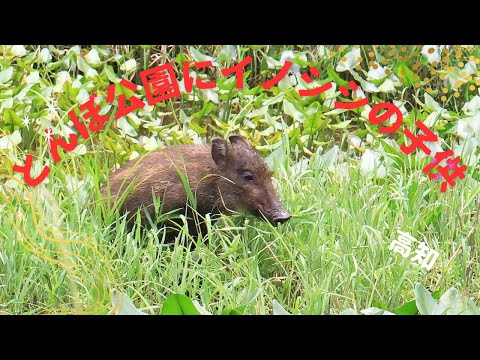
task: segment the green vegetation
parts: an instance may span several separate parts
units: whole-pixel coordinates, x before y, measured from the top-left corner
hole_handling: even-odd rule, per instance
[[[197,311],[218,314],[268,314],[286,311],[293,314],[319,314],[360,313],[362,309],[375,308],[394,312],[415,300],[419,313],[432,313],[435,305],[423,292],[427,307],[419,306],[420,283],[436,295],[455,290],[480,305],[478,230],[480,202],[479,170],[480,118],[479,74],[480,46],[389,46],[0,46],[0,314],[70,313],[112,313],[112,288],[131,299],[130,310],[153,314],[193,311],[189,298]],[[248,138],[274,171],[274,184],[285,208],[294,216],[288,223],[275,227],[248,215],[222,216],[218,222],[208,222],[208,239],[193,238],[185,227],[174,246],[164,245],[162,228],[126,230],[125,219],[103,207],[98,189],[113,168],[150,151],[174,144],[209,142],[212,136],[226,136],[234,132]],[[117,83],[124,78],[142,86],[140,72],[170,62],[180,83],[181,96],[147,106],[115,121],[118,102],[106,102],[109,84],[116,83],[116,97],[135,95],[145,101],[145,90],[140,86],[135,93]],[[438,142],[427,144],[433,152],[452,149],[468,167],[464,177],[441,193],[439,184],[421,171],[432,161],[419,149],[406,156],[398,147],[410,142],[402,132],[405,127],[415,134],[418,119],[438,136]],[[79,138],[79,144],[73,153],[60,151],[61,162],[54,163],[44,133],[47,128],[65,139],[74,131],[68,112],[86,101],[95,92],[103,113],[111,118],[99,132],[90,132],[89,139]],[[388,249],[397,236],[397,229],[407,232],[440,254],[431,270],[426,270]],[[403,125],[392,134],[381,134],[379,127],[388,123],[372,125],[367,118],[372,106],[384,102],[393,103],[403,112]],[[183,61],[195,62],[212,60],[214,67],[189,70],[205,81],[217,81],[215,89],[186,91],[183,82]],[[44,182],[34,188],[25,185],[21,174],[12,172],[13,164],[24,165],[27,153],[34,156],[33,176],[38,175],[45,164],[52,170]],[[220,72],[249,56],[253,59],[245,69],[243,90],[235,88],[235,75],[223,76]],[[274,77],[287,59],[292,62],[291,73],[272,88],[264,89],[260,84]],[[337,85],[317,96],[301,97],[298,90],[319,86],[331,81]],[[366,97],[370,104],[348,111],[334,108],[334,101],[347,102]],[[344,98],[338,89],[354,79],[361,89]],[[308,72],[314,81],[306,85],[300,74]],[[314,66],[321,72],[317,78],[307,71]],[[445,312],[445,301],[434,311]],[[467,301],[473,313],[476,305]],[[195,242],[194,250],[186,245]]]

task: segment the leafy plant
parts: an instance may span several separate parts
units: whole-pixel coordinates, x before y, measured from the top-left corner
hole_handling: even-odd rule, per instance
[[[367,315],[413,315],[418,313],[421,315],[480,315],[480,308],[469,298],[463,295],[456,289],[452,287],[448,290],[437,300],[432,295],[422,284],[418,283],[415,286],[415,300],[410,301],[393,311],[393,313],[385,310],[374,307],[362,310],[361,313]],[[350,308],[342,312],[343,315],[359,315],[356,311]]]
[[[160,315],[213,315],[209,312],[202,307],[197,300],[193,301],[187,296],[179,294],[170,294],[165,300]],[[127,297],[123,294],[112,289],[112,298],[113,314],[122,315],[145,315],[147,314],[137,309]],[[221,315],[243,315],[247,306],[246,304],[233,309],[228,309],[221,312]],[[273,302],[273,315],[290,315],[275,299]]]

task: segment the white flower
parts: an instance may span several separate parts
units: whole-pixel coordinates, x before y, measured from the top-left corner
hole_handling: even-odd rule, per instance
[[[348,52],[345,56],[345,61],[340,61],[337,65],[336,70],[337,72],[350,71],[354,69],[360,62],[358,60],[361,56],[360,48],[353,48],[352,50]]]
[[[22,120],[22,122],[25,127],[29,127],[30,120],[28,116],[29,115],[25,115],[25,116]]]
[[[86,203],[87,199],[88,199],[89,191],[93,184],[93,180],[91,176],[87,175],[80,180],[73,176],[67,174],[65,179],[66,179],[65,187],[76,199],[77,203],[81,206]]]
[[[147,151],[150,151],[155,149],[159,146],[156,140],[155,136],[151,136],[150,138],[145,136],[141,136],[139,139],[139,145],[145,147],[143,148]]]
[[[401,111],[403,118],[405,118],[409,116],[409,112],[408,111],[405,107],[405,101],[395,100],[393,100],[393,104]]]
[[[39,82],[39,72],[37,71],[33,72],[31,72],[25,79],[27,84],[35,84]]]
[[[218,98],[218,94],[214,91],[211,89],[204,89],[206,90],[201,90],[204,94],[205,95],[207,100],[211,101],[216,104],[220,103],[219,102]]]
[[[83,104],[88,101],[90,97],[89,93],[85,89],[81,89],[78,94],[76,98],[76,100],[79,104]],[[98,96],[97,98],[94,100],[97,100]]]
[[[393,81],[389,79],[385,79],[385,80],[378,88],[381,92],[390,93],[396,92],[395,91],[395,89]]]
[[[294,59],[298,57],[300,59],[307,62],[307,58],[305,54],[300,55],[300,56],[296,55],[293,51],[289,50],[285,50],[281,55],[280,62],[282,66],[284,65],[285,61],[289,60],[287,61],[293,62]],[[300,72],[300,67],[297,63],[293,63],[289,69],[289,73],[293,73],[295,74]]]
[[[367,92],[379,92],[379,90],[375,84],[369,82],[362,78],[359,74],[352,70],[350,70],[351,75],[353,76],[355,80],[357,80],[363,90]]]
[[[422,151],[417,151],[415,155],[417,159],[422,159],[427,157],[431,157],[433,158],[437,152],[440,152],[445,151],[442,148],[441,144],[438,142],[430,142],[426,141],[428,142],[424,142],[424,145],[431,151],[429,155],[426,155],[426,153]],[[407,147],[410,143],[408,139],[407,138]]]
[[[369,115],[372,109],[372,108],[369,104],[365,105],[364,110],[361,112],[360,117],[364,119],[364,120],[368,120],[369,119]]]
[[[49,129],[46,129],[44,135],[47,142],[49,143],[53,140],[52,136],[53,132],[51,128],[47,128]]]
[[[54,101],[47,103],[47,109],[50,116],[51,117],[58,116],[57,109],[58,111],[58,108]]]
[[[39,58],[40,56],[40,61],[46,63],[50,62],[52,58],[52,56],[48,48],[43,48],[40,52]]]
[[[366,96],[361,87],[358,87],[357,90],[352,91],[352,92],[351,96],[353,100],[357,100],[366,98]]]
[[[374,177],[379,178],[384,178],[387,172],[385,167],[380,160],[381,154],[378,152],[370,149],[366,149],[362,156],[360,163],[360,170],[361,174],[370,178]]]
[[[89,51],[89,53],[85,56],[85,60],[91,65],[95,65],[101,62],[100,58],[96,49],[93,49]]]
[[[65,82],[67,81],[71,82],[71,78],[70,74],[66,71],[60,71],[60,72],[56,74],[56,82],[54,86],[52,91],[55,92],[60,92],[63,88]]]
[[[129,160],[132,160],[137,158],[141,155],[136,151],[132,151],[131,156],[130,154]],[[121,166],[119,165],[118,165],[117,169]]]
[[[348,137],[348,141],[350,145],[354,148],[361,148],[362,144],[362,139],[356,135],[351,135],[349,136]]]
[[[459,120],[456,125],[457,134],[464,139],[471,137],[480,137],[480,113],[477,113],[472,116],[464,118]]]
[[[437,45],[424,45],[421,52],[424,56],[425,55],[430,63],[436,62],[439,63],[441,59],[441,56],[439,50],[439,46]]]
[[[128,136],[133,137],[137,136],[137,132],[136,131],[129,123],[125,117],[122,117],[117,120],[117,126],[120,131],[121,136],[124,137]]]
[[[18,145],[22,140],[22,138],[19,130],[15,130],[11,135],[8,135],[0,137],[0,150],[13,150],[17,144]]]
[[[330,53],[330,52],[325,46],[321,45],[320,45],[318,46],[317,47],[317,52],[320,57],[320,59],[327,59],[331,58]]]
[[[477,113],[480,108],[480,97],[477,95],[475,95],[471,100],[465,103],[462,109],[462,110],[466,115],[471,116]]]
[[[377,66],[376,68],[372,67],[371,66],[367,74],[367,80],[374,80],[381,79],[387,76],[387,75],[383,66],[376,62],[373,63]]]
[[[469,138],[460,142],[454,149],[454,156],[460,156],[462,160],[462,163],[468,166],[477,166],[480,155],[476,155],[479,143],[477,138]]]
[[[137,68],[137,64],[135,60],[136,59],[130,59],[128,60],[120,66],[120,68],[122,71],[129,72],[133,71]]]
[[[476,64],[472,61],[467,62],[463,68],[455,67],[453,72],[448,70],[445,80],[449,82],[452,89],[455,91],[468,81],[467,77],[476,73]]]
[[[439,113],[441,117],[447,119],[451,118],[451,117],[447,110],[440,106],[429,94],[425,92],[424,94],[425,102],[425,106],[434,112],[435,112]]]
[[[325,103],[324,103],[328,108],[333,109],[335,108],[335,103],[337,96],[338,95],[336,90],[337,86],[337,84],[336,83],[332,83],[332,87],[324,92],[325,96]]]
[[[12,54],[19,57],[25,56],[28,53],[23,45],[13,45],[11,49]]]

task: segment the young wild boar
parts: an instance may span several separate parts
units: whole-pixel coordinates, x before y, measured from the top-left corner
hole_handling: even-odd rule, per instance
[[[196,195],[196,211],[203,216],[209,213],[215,214],[223,212],[243,210],[274,223],[285,223],[291,216],[281,205],[274,190],[271,179],[271,174],[265,163],[242,136],[229,136],[229,142],[220,138],[214,138],[211,145],[185,145],[172,147],[148,154],[137,165],[138,159],[131,160],[110,176],[109,191],[105,185],[101,190],[104,198],[108,198],[108,192],[112,203],[131,185],[133,190],[126,197],[120,209],[134,215],[138,209],[146,208],[152,220],[156,218],[152,193],[161,199],[162,214],[179,208],[183,214],[188,207],[188,197],[178,172],[182,173],[188,181],[191,191]],[[191,218],[189,224],[190,232],[197,233],[195,224]],[[146,220],[145,211],[142,210],[142,223]],[[202,227],[200,231],[204,232],[206,228]],[[187,211],[190,218],[192,213]]]

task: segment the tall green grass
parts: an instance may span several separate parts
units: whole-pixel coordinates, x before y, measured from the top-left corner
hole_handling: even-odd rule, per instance
[[[480,239],[477,231],[480,188],[469,181],[470,173],[444,194],[439,192],[439,185],[427,179],[419,164],[409,164],[411,171],[405,171],[409,157],[405,156],[399,160],[403,165],[383,179],[371,180],[361,175],[356,165],[348,163],[344,172],[326,170],[317,155],[310,162],[300,161],[287,145],[267,160],[273,168],[277,191],[285,207],[294,216],[288,223],[275,227],[249,215],[222,216],[217,222],[208,222],[208,239],[191,238],[185,225],[173,247],[162,240],[166,232],[160,227],[144,231],[137,226],[129,233],[126,228],[125,218],[114,212],[103,212],[98,188],[103,181],[108,161],[97,153],[89,153],[53,168],[51,176],[56,181],[42,186],[49,189],[58,202],[59,218],[51,208],[57,206],[44,199],[39,203],[48,224],[60,222],[66,238],[79,239],[75,232],[87,233],[95,247],[112,257],[110,263],[122,283],[123,290],[137,307],[148,313],[159,313],[165,297],[172,293],[182,293],[198,301],[214,314],[249,301],[248,314],[271,314],[272,300],[277,300],[292,313],[315,314],[336,314],[347,308],[361,309],[372,306],[394,308],[413,298],[414,283],[419,282],[431,290],[446,290],[453,286],[479,302],[479,248],[472,245]],[[71,252],[85,257],[76,259],[85,266],[77,275],[31,252],[20,240],[14,224],[22,224],[21,231],[44,249],[58,251],[58,245],[41,237],[33,225],[27,202],[21,198],[14,201],[0,221],[0,312],[11,314],[46,313],[73,310],[74,292],[78,293],[84,309],[98,301],[102,304],[91,308],[92,312],[109,313],[110,298],[96,288],[103,281],[107,289],[113,286],[109,277],[94,278],[105,266],[98,256],[82,244],[66,243]],[[440,256],[430,271],[422,269],[387,248],[397,236],[397,229],[408,232],[439,252]],[[92,178],[91,186],[86,185],[87,198],[82,197],[79,191],[72,193],[64,186],[68,175],[75,176],[81,168],[84,179]],[[23,209],[25,221],[16,221],[14,208]],[[194,249],[187,245],[192,241],[197,242]],[[93,282],[86,282],[81,273]]]

